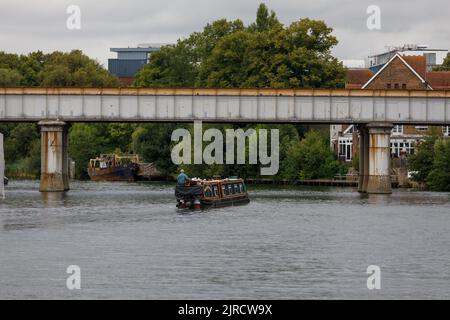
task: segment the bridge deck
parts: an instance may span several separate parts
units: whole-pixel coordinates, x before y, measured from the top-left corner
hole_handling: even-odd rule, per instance
[[[198,120],[209,122],[301,123],[364,123],[380,121],[404,124],[427,124],[446,125],[450,124],[450,91],[371,90],[347,89],[231,89],[153,88],[34,88],[0,88],[0,121],[37,121],[49,119],[59,119],[71,122],[101,121],[118,122],[128,121],[133,122],[184,122]]]

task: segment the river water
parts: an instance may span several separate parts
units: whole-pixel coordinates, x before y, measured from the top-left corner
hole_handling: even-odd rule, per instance
[[[176,211],[172,185],[167,184],[71,182],[71,190],[65,194],[39,194],[37,181],[12,181],[6,189],[6,199],[0,202],[0,299],[118,299],[276,299],[347,298],[351,299],[450,298],[450,194],[404,191],[396,190],[389,196],[362,196],[350,188],[325,188],[319,189],[269,186],[257,187],[250,186],[251,201],[250,205],[183,214]],[[68,265],[78,265],[81,271],[81,290],[68,290],[66,284]],[[381,289],[368,290],[366,269],[370,265],[380,266]]]

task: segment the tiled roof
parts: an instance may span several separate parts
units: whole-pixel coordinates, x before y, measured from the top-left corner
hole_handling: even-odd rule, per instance
[[[398,59],[411,70],[420,81],[426,84],[426,61],[425,56],[409,56],[401,55],[397,53],[379,70],[377,72],[374,76],[365,83],[362,87],[364,89],[377,77],[396,59]],[[428,83],[427,85],[427,89],[432,89]]]
[[[425,78],[426,72],[426,59],[424,55],[421,56],[417,55],[409,55],[411,56],[406,55],[402,55],[402,57],[419,75],[423,78]]]
[[[373,73],[371,70],[367,69],[349,69],[347,70],[346,79],[346,88],[355,89],[360,88],[372,77]]]
[[[445,89],[450,90],[450,71],[434,71],[432,72],[427,72],[426,75],[426,79],[427,81],[431,86],[434,90],[440,90]]]

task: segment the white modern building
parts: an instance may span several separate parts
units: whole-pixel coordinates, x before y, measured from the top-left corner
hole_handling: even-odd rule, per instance
[[[427,45],[405,44],[406,45],[395,47],[388,47],[387,51],[379,54],[373,55],[368,57],[366,61],[366,67],[374,72],[378,71],[393,57],[398,53],[404,56],[420,56],[424,55],[426,59],[427,71],[431,71],[434,66],[441,65],[449,52],[447,49],[435,49],[431,48]]]

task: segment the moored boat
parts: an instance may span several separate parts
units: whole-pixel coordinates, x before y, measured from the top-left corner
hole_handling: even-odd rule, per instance
[[[250,202],[246,187],[243,179],[237,178],[228,178],[226,179],[204,180],[190,180],[187,185],[177,185],[175,189],[175,194],[177,201],[177,207],[180,209],[204,209],[214,207],[218,207],[242,205],[248,204]]]
[[[136,179],[138,168],[137,159],[139,158],[135,155],[130,155],[120,156],[113,154],[104,154],[94,159],[90,159],[88,170],[88,173],[92,181],[135,181]]]

